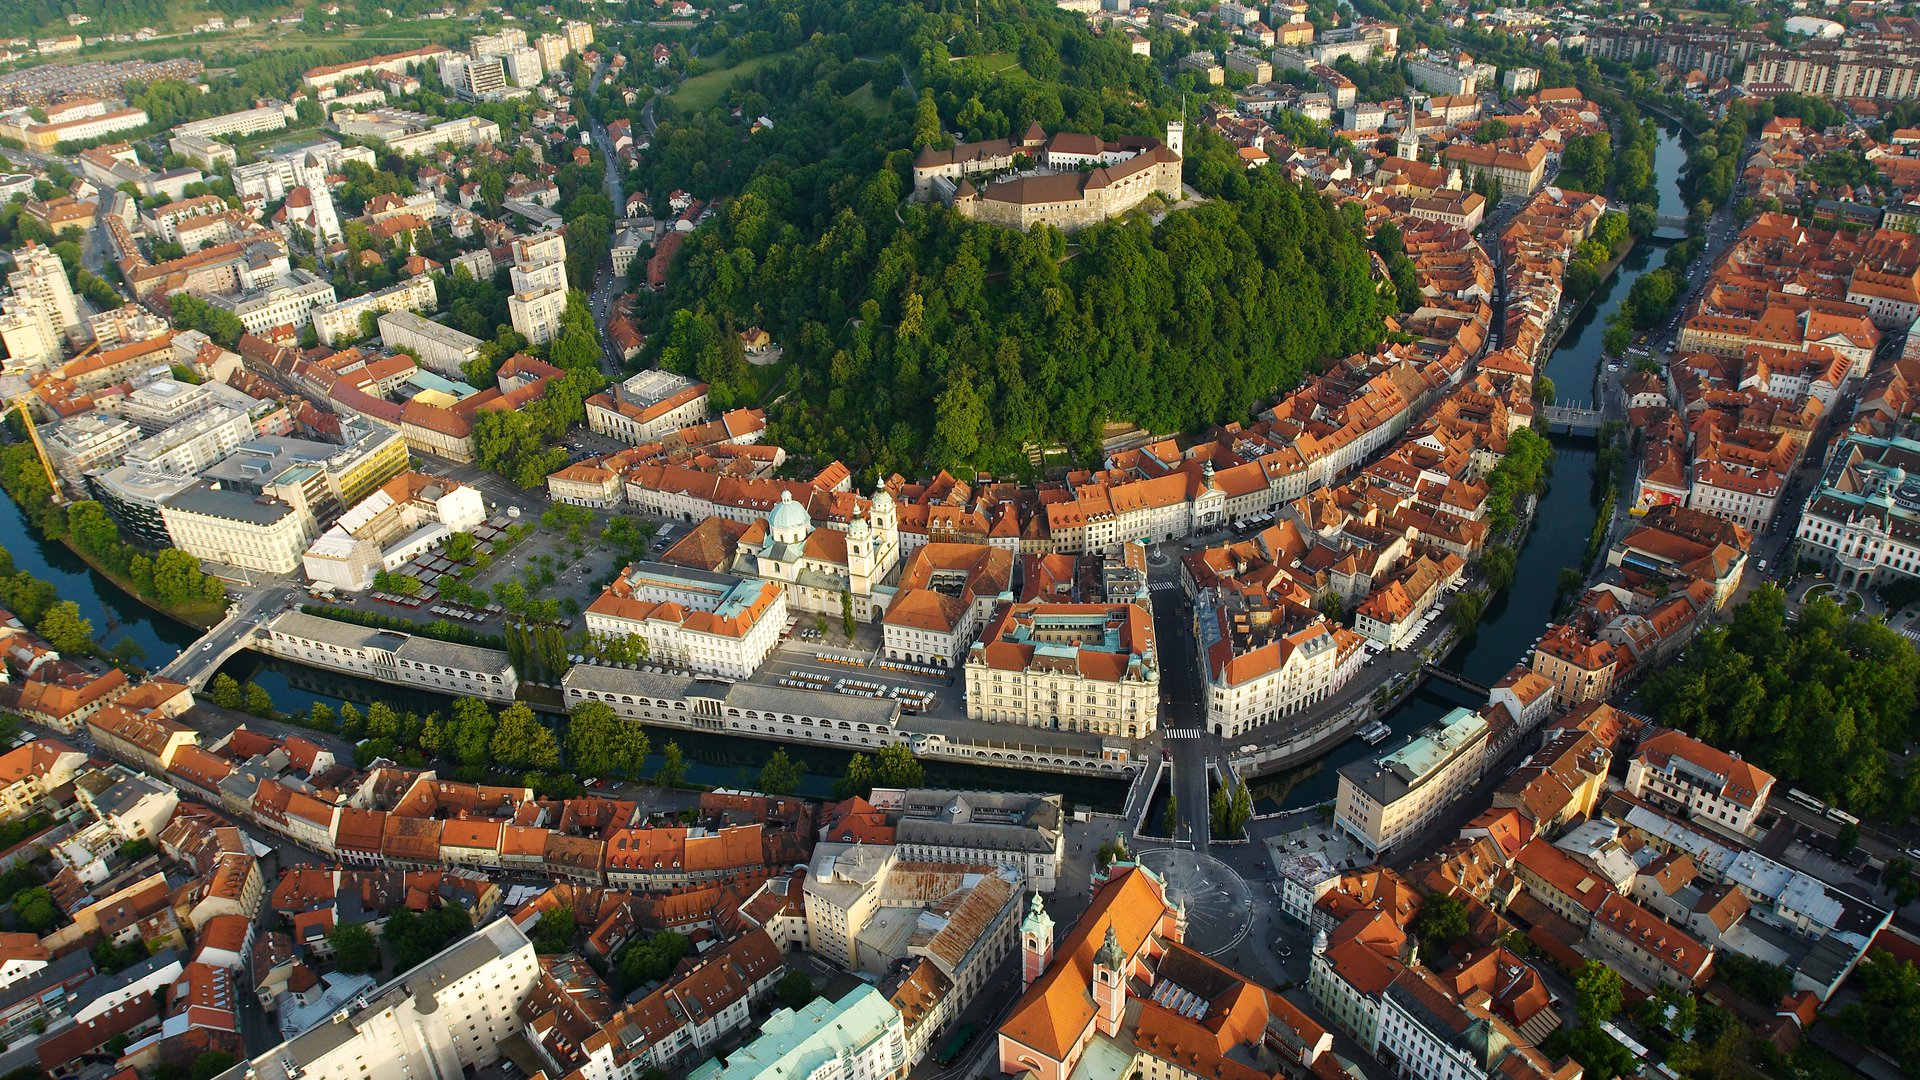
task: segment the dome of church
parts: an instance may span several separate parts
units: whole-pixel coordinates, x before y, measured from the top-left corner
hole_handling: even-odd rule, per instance
[[[870,530],[866,517],[856,514],[852,519],[848,528],[848,535],[850,539],[858,539],[868,537]]]
[[[877,516],[883,512],[891,512],[894,508],[894,500],[885,488],[876,490],[870,501],[870,513]]]
[[[791,531],[807,532],[811,526],[811,519],[805,508],[794,500],[790,491],[782,491],[779,502],[770,513],[768,517],[770,529],[777,533],[785,533]]]

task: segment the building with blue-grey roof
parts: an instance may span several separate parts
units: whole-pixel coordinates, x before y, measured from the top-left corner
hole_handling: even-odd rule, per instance
[[[1416,836],[1457,800],[1472,789],[1485,770],[1489,725],[1484,715],[1458,706],[1404,745],[1378,757],[1360,760],[1340,768],[1334,823],[1362,843],[1372,858]]]
[[[757,1039],[721,1060],[715,1058],[692,1071],[689,1080],[863,1080],[900,1074],[908,1064],[903,1017],[874,986],[861,985],[834,1003],[818,998],[800,1010],[782,1009],[768,1019]]]
[[[291,573],[300,566],[301,556],[317,532],[314,517],[277,498],[224,487],[219,481],[201,482],[166,501],[160,512],[174,546],[201,560],[248,571],[277,574]]]

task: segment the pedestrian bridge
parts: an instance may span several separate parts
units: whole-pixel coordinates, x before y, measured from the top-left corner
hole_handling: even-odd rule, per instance
[[[1591,434],[1598,433],[1606,419],[1601,411],[1574,407],[1544,406],[1538,411],[1549,432],[1586,433]]]
[[[1424,661],[1421,670],[1427,676],[1451,684],[1477,696],[1487,696],[1490,692],[1490,688],[1468,679],[1461,674],[1444,669],[1429,661]]]
[[[1685,232],[1689,219],[1684,215],[1659,215],[1656,219],[1657,229],[1670,229]]]

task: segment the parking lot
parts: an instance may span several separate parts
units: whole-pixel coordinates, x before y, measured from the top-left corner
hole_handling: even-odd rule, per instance
[[[499,634],[511,605],[502,601],[501,588],[506,585],[508,598],[558,601],[564,624],[578,625],[578,616],[623,566],[622,556],[599,538],[614,514],[573,509],[582,518],[578,523],[553,527],[526,512],[515,518],[502,511],[493,513],[486,524],[474,530],[477,559],[447,560],[444,546],[424,554],[396,569],[420,581],[421,589],[411,596],[374,590],[356,594],[342,593],[312,598],[332,605],[420,623],[443,620],[489,634]],[[485,604],[463,600],[456,582],[489,593],[492,600]],[[508,529],[529,530],[516,542],[507,541]],[[479,563],[487,564],[463,579],[462,572]]]

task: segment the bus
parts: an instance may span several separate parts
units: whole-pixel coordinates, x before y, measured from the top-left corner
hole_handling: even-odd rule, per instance
[[[1827,813],[1827,807],[1823,802],[1798,789],[1790,789],[1786,792],[1788,800],[1810,811],[1823,814]]]
[[[978,1023],[969,1022],[956,1029],[942,1046],[935,1056],[936,1063],[943,1068],[948,1067],[961,1056],[978,1031]]]
[[[1845,825],[1858,826],[1860,819],[1836,807],[1825,810],[1825,816],[1831,820]]]

